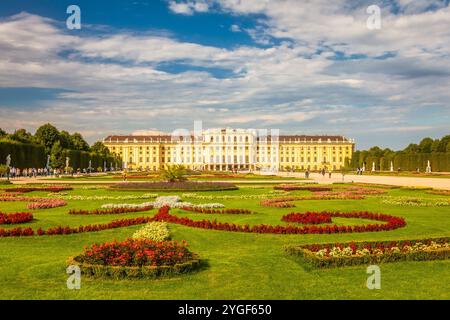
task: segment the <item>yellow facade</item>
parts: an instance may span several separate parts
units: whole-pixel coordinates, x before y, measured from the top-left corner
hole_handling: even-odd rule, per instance
[[[207,129],[197,136],[110,136],[105,139],[104,143],[111,152],[121,157],[126,168],[131,169],[154,171],[158,170],[166,165],[181,164],[188,168],[196,170],[229,171],[241,170],[246,171],[267,171],[320,170],[324,168],[328,170],[338,170],[345,166],[345,160],[351,159],[354,147],[354,141],[341,136],[301,136],[297,135],[285,136],[261,134],[255,130],[245,129]]]

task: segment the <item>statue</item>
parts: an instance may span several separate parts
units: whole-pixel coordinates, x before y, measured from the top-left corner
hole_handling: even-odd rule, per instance
[[[373,162],[372,165],[372,172],[375,172],[376,171],[375,162]]]
[[[9,169],[11,162],[11,156],[9,153],[8,156],[6,158],[6,167],[8,167]]]
[[[88,167],[89,173],[91,173],[92,167],[92,162],[93,161],[89,160],[89,166]]]
[[[50,155],[47,156],[46,169],[49,170],[50,168],[50,157],[51,159]]]
[[[426,171],[427,173],[431,173],[432,172],[430,160],[428,160],[427,165]]]
[[[390,171],[393,172],[394,170],[393,160],[392,162],[391,160],[390,167]]]

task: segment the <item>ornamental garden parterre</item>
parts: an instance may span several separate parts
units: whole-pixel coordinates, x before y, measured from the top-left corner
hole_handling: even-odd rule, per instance
[[[239,185],[209,182],[179,182],[175,184],[137,182],[115,185],[99,185],[87,187],[72,185],[5,186],[0,191],[0,246],[4,252],[9,251],[8,260],[20,270],[33,265],[21,261],[29,259],[44,264],[45,258],[51,259],[51,271],[35,279],[31,273],[25,276],[30,280],[52,283],[54,278],[64,277],[63,266],[79,265],[86,286],[93,288],[93,297],[103,292],[106,284],[125,291],[126,297],[135,297],[143,284],[155,284],[156,292],[146,293],[149,298],[195,297],[189,286],[199,289],[210,290],[215,298],[225,298],[229,293],[225,279],[230,276],[232,285],[243,291],[249,282],[238,275],[237,260],[245,276],[255,279],[255,275],[275,278],[271,286],[282,286],[298,292],[302,288],[286,280],[295,275],[312,284],[317,277],[330,278],[336,268],[354,276],[364,265],[379,264],[390,270],[409,267],[422,274],[426,268],[435,269],[435,274],[429,272],[427,281],[439,283],[436,277],[448,274],[450,215],[449,209],[450,199],[446,191],[396,187],[334,184],[327,186],[293,183],[289,184]],[[260,295],[256,293],[248,297],[289,297],[289,293],[274,292],[266,282]],[[0,265],[6,270],[5,277],[12,277],[16,272],[0,259]],[[389,293],[394,297],[407,297],[409,292],[402,290]],[[271,264],[286,265],[285,271],[272,269]],[[33,243],[39,243],[40,254],[31,250]],[[222,282],[220,286],[210,280],[217,276]],[[307,273],[312,270],[324,270],[314,276]],[[342,284],[346,291],[352,291],[348,284]],[[24,253],[19,247],[31,248]],[[355,296],[362,293],[356,288]],[[53,259],[50,251],[56,252]]]

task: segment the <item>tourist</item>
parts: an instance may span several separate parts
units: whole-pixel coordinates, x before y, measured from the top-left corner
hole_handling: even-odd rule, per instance
[[[330,169],[328,173],[329,174],[329,178],[330,180],[332,176],[332,172]]]

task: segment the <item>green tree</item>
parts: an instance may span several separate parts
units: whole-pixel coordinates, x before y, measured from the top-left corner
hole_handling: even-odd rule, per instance
[[[432,145],[434,141],[432,138],[428,137],[427,137],[423,139],[422,139],[419,145],[420,152],[425,153],[431,153],[432,149]]]
[[[431,152],[439,152],[440,141],[439,139],[435,139],[432,144],[431,148]]]
[[[186,174],[186,170],[184,166],[182,165],[168,165],[162,170],[161,175],[162,179],[169,182],[173,182],[186,180],[185,176]]]
[[[0,138],[5,137],[7,134],[7,132],[0,128]]]
[[[61,169],[65,167],[65,154],[60,142],[61,141],[56,141],[53,145],[51,149],[50,157],[51,165],[53,168],[57,168]]]
[[[8,137],[12,140],[24,143],[33,143],[34,141],[34,139],[31,133],[28,132],[24,129],[17,129],[19,130],[15,130],[15,132]]]
[[[420,151],[419,145],[412,143],[408,145],[404,150],[405,153],[408,154],[412,154],[419,153]]]
[[[447,145],[446,150],[447,153],[450,153],[450,141]]]
[[[369,149],[369,155],[373,157],[381,157],[383,154],[383,152],[381,148],[377,146],[375,146]]]
[[[450,141],[450,135],[443,136],[440,140],[438,148],[438,152],[446,152],[447,146]]]
[[[47,153],[51,152],[52,148],[55,143],[60,141],[60,134],[57,128],[52,125],[48,123],[38,128],[35,134],[35,137],[37,141],[45,146],[46,150]]]
[[[94,143],[91,148],[91,152],[94,152],[99,154],[104,155],[106,156],[110,154],[110,152],[108,148],[102,143],[104,142],[98,141]]]
[[[72,145],[74,150],[87,151],[89,151],[89,145],[84,139],[81,134],[76,132],[77,133],[75,133],[71,135],[71,139]]]
[[[61,145],[62,148],[67,149],[74,149],[74,147],[72,143],[72,139],[70,133],[64,130],[63,129],[60,133],[59,138]]]

